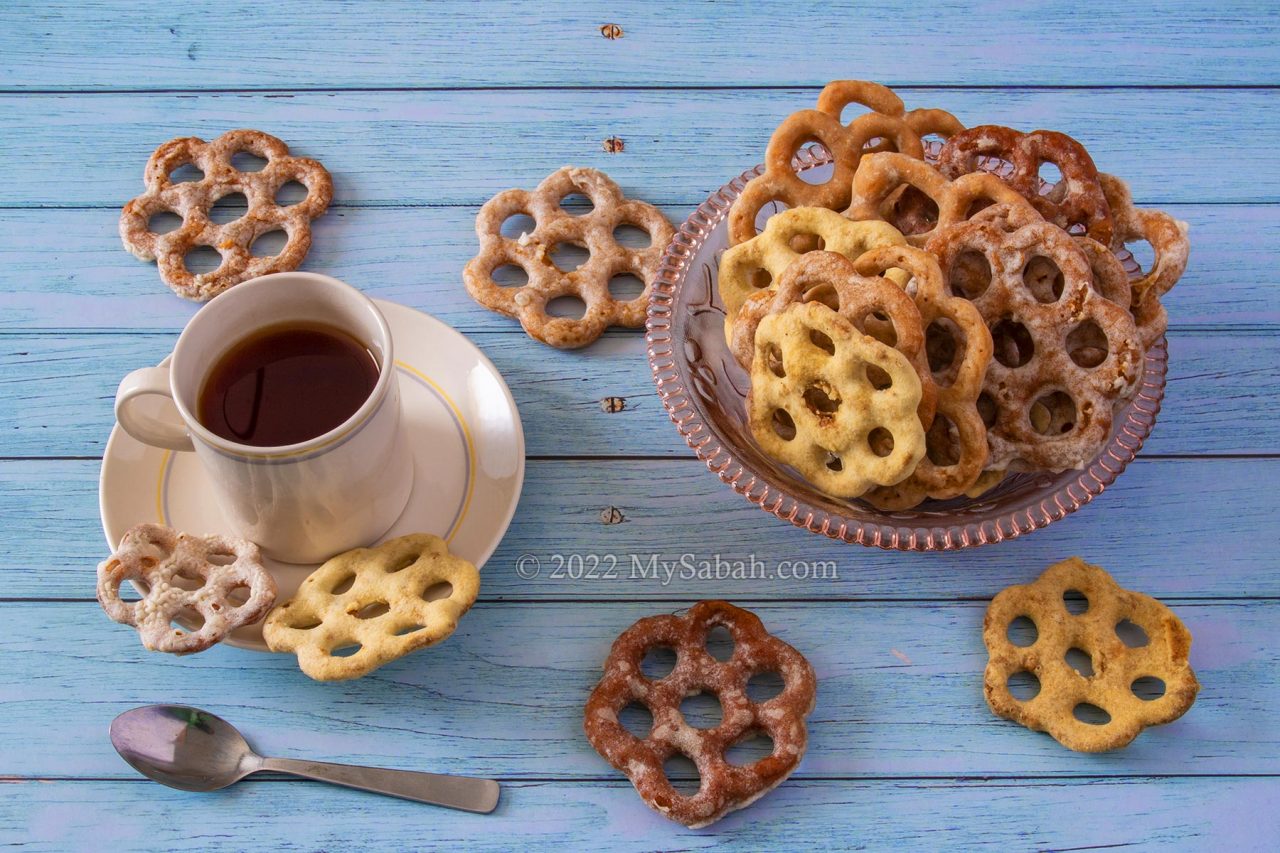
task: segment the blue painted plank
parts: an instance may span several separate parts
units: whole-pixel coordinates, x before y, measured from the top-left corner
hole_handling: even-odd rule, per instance
[[[1249,2],[1210,3],[1199,0],[1133,6],[1120,15],[1083,15],[1073,2],[1043,2],[1027,15],[1001,5],[825,2],[817,13],[780,0],[739,4],[665,2],[617,4],[569,2],[444,3],[317,4],[294,0],[273,4],[268,25],[261,6],[251,2],[145,3],[64,2],[8,4],[0,12],[0,80],[6,88],[206,88],[611,85],[816,85],[835,75],[871,75],[897,83],[946,84],[958,78],[1000,85],[1134,85],[1275,83],[1280,71],[1273,46],[1280,31],[1274,6]],[[624,34],[612,42],[601,37],[600,25],[617,22]]]
[[[944,555],[913,555],[839,544],[768,516],[728,489],[696,460],[683,460],[544,460],[529,463],[521,502],[508,533],[484,571],[483,599],[618,599],[687,596],[766,600],[850,598],[899,600],[985,598],[1009,584],[1024,582],[1063,557],[1078,553],[1113,570],[1133,587],[1163,598],[1280,597],[1280,554],[1274,547],[1280,507],[1280,459],[1139,460],[1095,502],[1049,528],[997,546]],[[6,578],[0,596],[92,598],[92,568],[107,555],[97,515],[98,462],[94,461],[0,461],[0,570]],[[695,560],[758,560],[768,570],[765,578],[667,576],[647,570],[652,559],[674,563],[686,554]],[[570,555],[598,555],[602,566],[617,565],[615,577],[570,575]],[[796,581],[775,571],[782,559],[808,561],[814,568],[811,578]],[[525,553],[537,558],[542,568],[534,580],[520,577],[516,563]],[[612,505],[622,512],[623,523],[603,524],[601,512]],[[822,561],[835,561],[834,570],[818,570]],[[646,570],[632,573],[633,560]]]
[[[545,347],[518,333],[471,336],[507,379],[521,411],[529,456],[691,456],[691,452],[672,425],[655,393],[640,334],[608,336],[585,352],[562,352]],[[113,423],[112,407],[117,382],[133,368],[157,363],[171,348],[176,335],[75,334],[0,335],[0,457],[100,456]],[[1175,332],[1170,345],[1172,362],[1165,405],[1145,452],[1166,455],[1280,453],[1280,423],[1265,418],[1246,430],[1238,427],[1261,409],[1280,408],[1280,338],[1274,335]],[[602,399],[622,397],[625,408],[615,412],[604,409]]]
[[[173,296],[158,278],[154,264],[140,263],[122,248],[116,229],[117,210],[0,209],[0,330],[63,329],[177,331],[198,306]],[[518,330],[516,322],[480,308],[462,289],[461,269],[477,250],[474,223],[477,206],[441,208],[336,209],[315,223],[313,246],[303,268],[335,275],[375,296],[424,309],[465,332]],[[1273,247],[1280,244],[1280,205],[1170,205],[1171,214],[1192,224],[1192,263],[1180,284],[1164,299],[1175,328],[1280,328],[1280,305],[1274,297],[1279,285]],[[677,224],[693,211],[694,201],[663,206],[667,217]],[[628,191],[643,195],[624,159],[614,173]],[[594,362],[596,349],[587,351]]]
[[[477,204],[511,186],[528,187],[566,163],[607,169],[631,192],[654,203],[695,205],[728,180],[760,162],[769,136],[786,115],[814,105],[813,90],[585,90],[537,91],[419,91],[259,94],[141,94],[0,95],[0,186],[5,186],[4,206],[119,206],[141,191],[145,160],[160,143],[179,135],[214,136],[231,128],[254,127],[280,136],[302,154],[319,158],[335,176],[335,199],[344,205]],[[1046,127],[1071,133],[1087,146],[1100,168],[1131,180],[1136,200],[1145,204],[1280,202],[1280,176],[1272,165],[1280,134],[1272,90],[986,89],[902,92],[909,104],[946,107],[967,124],[1002,123],[1027,129]],[[616,135],[627,143],[623,154],[604,153],[601,140]]]
[[[213,850],[340,850],[435,849],[560,851],[565,849],[796,850],[1071,850],[1125,848],[1171,851],[1231,850],[1246,853],[1269,850],[1280,825],[1275,809],[1258,808],[1280,797],[1280,781],[1274,778],[1198,779],[1141,779],[1004,782],[790,780],[758,802],[704,830],[687,830],[646,809],[626,783],[613,781],[516,783],[504,785],[502,802],[493,816],[470,815],[303,782],[249,781],[229,791],[202,795],[163,789],[146,782],[30,782],[14,784],[0,800],[0,838],[11,839],[22,851],[202,849]]]
[[[0,649],[8,663],[0,672],[0,776],[131,777],[104,736],[110,719],[133,705],[172,699],[205,708],[237,723],[263,753],[508,778],[555,779],[612,778],[613,772],[581,734],[583,706],[615,637],[640,617],[675,610],[693,602],[680,588],[666,602],[480,603],[446,642],[389,664],[358,682],[316,683],[301,675],[292,657],[222,648],[183,658],[145,652],[131,629],[110,622],[94,602],[0,604]],[[1179,721],[1146,731],[1126,749],[1099,755],[1072,753],[1047,736],[994,717],[983,699],[982,680],[987,657],[981,638],[986,601],[947,604],[814,602],[749,604],[771,631],[806,655],[820,681],[801,777],[834,778],[923,776],[976,777],[1268,774],[1280,766],[1280,730],[1270,723],[1274,696],[1280,691],[1280,602],[1172,603],[1194,637],[1190,659],[1204,687],[1192,708]],[[1120,582],[1133,586],[1133,573],[1114,565]]]

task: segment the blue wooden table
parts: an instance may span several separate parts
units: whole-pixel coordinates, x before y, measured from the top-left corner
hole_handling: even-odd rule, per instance
[[[721,843],[761,847],[1267,849],[1280,829],[1280,492],[1280,308],[1276,250],[1280,232],[1280,15],[1275,4],[1190,0],[1089,11],[1077,1],[1001,10],[1000,4],[797,3],[378,3],[252,2],[116,4],[84,1],[0,5],[0,782],[0,846],[47,849],[699,848]],[[1136,199],[1192,223],[1193,255],[1188,273],[1169,298],[1170,377],[1163,414],[1139,461],[1096,502],[1048,530],[1002,545],[954,555],[902,555],[839,545],[772,520],[721,485],[683,446],[652,389],[640,333],[612,331],[585,352],[553,352],[469,300],[460,284],[478,206],[499,189],[532,185],[564,163],[598,167],[679,222],[715,187],[760,160],[770,131],[785,114],[811,104],[827,79],[872,78],[894,85],[910,106],[944,106],[965,122],[1063,129],[1085,142],[1102,168],[1130,179]],[[507,538],[484,569],[481,599],[450,641],[351,683],[314,684],[289,659],[222,647],[184,660],[144,652],[132,632],[107,620],[93,599],[93,568],[104,555],[96,486],[118,378],[165,355],[196,306],[178,299],[119,246],[118,207],[141,190],[142,164],[160,141],[242,127],[271,131],[333,171],[337,194],[304,265],[438,316],[472,338],[506,375],[522,411],[530,455],[524,494]],[[746,605],[811,660],[821,681],[808,752],[796,775],[766,799],[704,831],[686,831],[649,811],[581,735],[581,709],[613,637],[639,617],[715,596]],[[1195,634],[1191,658],[1204,687],[1192,711],[1117,753],[1083,756],[991,714],[982,698],[981,616],[991,595],[1074,553],[1110,568],[1121,583],[1167,601]],[[142,780],[110,750],[105,727],[120,710],[156,700],[194,703],[235,721],[264,753],[497,777],[504,801],[491,817],[464,814],[282,778],[259,778],[213,796],[179,793]],[[632,561],[722,558],[829,562],[818,579],[744,581],[641,577],[594,581],[552,577],[555,559],[596,554]],[[515,571],[524,554],[545,566],[533,580]]]

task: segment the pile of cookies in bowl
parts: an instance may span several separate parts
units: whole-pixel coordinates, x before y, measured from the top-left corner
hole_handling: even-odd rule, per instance
[[[771,136],[764,165],[728,187],[727,243],[714,275],[729,353],[747,375],[746,424],[753,443],[791,477],[839,503],[856,501],[888,513],[977,498],[1013,475],[1078,471],[1099,457],[1122,424],[1115,415],[1134,400],[1153,361],[1163,362],[1167,315],[1161,301],[1187,267],[1187,226],[1164,213],[1135,207],[1124,181],[1099,171],[1083,145],[1064,133],[1048,130],[1024,132],[992,124],[967,127],[942,109],[907,109],[888,88],[863,81],[835,81],[824,88],[816,106],[788,116]],[[1125,245],[1149,243],[1154,260],[1141,270]],[[841,115],[853,104],[870,110],[843,124]],[[806,172],[827,166],[831,177],[816,184]]]

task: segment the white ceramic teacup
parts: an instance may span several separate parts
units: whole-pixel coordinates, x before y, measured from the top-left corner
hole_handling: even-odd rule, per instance
[[[137,369],[123,379],[116,395],[115,416],[121,427],[134,438],[149,445],[197,453],[232,532],[258,544],[267,555],[286,562],[312,563],[352,548],[372,544],[393,525],[409,499],[413,478],[411,451],[402,430],[400,397],[389,325],[373,302],[354,288],[334,278],[313,273],[284,272],[244,282],[219,295],[198,311],[181,333],[168,365]],[[196,420],[197,399],[208,372],[232,346],[265,326],[291,322],[318,322],[340,328],[364,344],[378,362],[378,376],[372,395],[340,426],[307,441],[279,447],[257,447],[228,441],[207,429]]]

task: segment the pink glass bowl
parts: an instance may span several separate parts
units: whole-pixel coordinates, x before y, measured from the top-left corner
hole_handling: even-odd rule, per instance
[[[764,455],[751,436],[745,411],[748,377],[729,352],[723,333],[725,313],[716,286],[719,257],[727,246],[727,213],[747,182],[764,170],[760,165],[717,190],[682,224],[663,257],[649,303],[647,325],[648,357],[661,400],[678,430],[709,470],[753,504],[797,526],[846,542],[906,551],[954,550],[999,542],[1046,526],[1087,504],[1115,480],[1136,455],[1154,426],[1163,399],[1168,353],[1163,339],[1147,353],[1143,373],[1134,397],[1115,413],[1112,435],[1103,450],[1085,468],[1058,473],[1013,474],[981,497],[927,502],[912,510],[885,512],[857,500],[843,500],[824,495],[788,468]],[[821,148],[812,147],[797,153],[797,165],[820,183],[830,171],[830,160]],[[1139,269],[1130,255],[1120,254],[1131,275]]]

